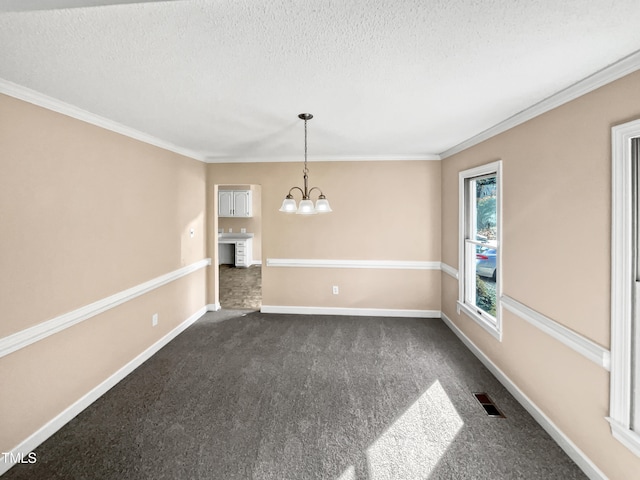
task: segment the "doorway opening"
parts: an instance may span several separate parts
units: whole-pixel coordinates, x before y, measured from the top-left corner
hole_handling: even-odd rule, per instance
[[[217,197],[215,213],[217,217],[217,247],[218,280],[217,285],[219,302],[221,309],[242,310],[259,310],[262,302],[262,225],[261,202],[261,186],[249,184],[216,185]]]

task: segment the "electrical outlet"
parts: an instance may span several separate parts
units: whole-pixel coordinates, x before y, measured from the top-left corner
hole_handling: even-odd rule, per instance
[[[339,287],[334,285],[333,288],[333,293],[334,295],[338,295],[339,293]]]
[[[192,227],[190,230],[190,238],[193,238],[195,234],[195,231]]]
[[[157,326],[158,322],[158,315],[156,312],[152,317],[152,326]]]

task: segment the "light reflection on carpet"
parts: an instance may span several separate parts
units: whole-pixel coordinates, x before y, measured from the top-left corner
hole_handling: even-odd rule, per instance
[[[464,423],[439,381],[436,381],[367,449],[368,480],[411,480],[428,477],[451,444]],[[336,480],[357,480],[354,467],[350,466]]]

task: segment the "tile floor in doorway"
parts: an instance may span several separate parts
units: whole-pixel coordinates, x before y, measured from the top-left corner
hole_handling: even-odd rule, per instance
[[[232,265],[223,264],[219,266],[219,294],[220,304],[223,309],[252,309],[259,310],[261,305],[262,292],[261,283],[261,265],[255,265],[248,268],[237,268]]]

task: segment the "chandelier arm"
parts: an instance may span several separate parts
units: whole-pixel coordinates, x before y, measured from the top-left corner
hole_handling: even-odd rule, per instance
[[[317,190],[319,191],[321,196],[323,196],[323,194],[322,190],[318,187],[312,187],[308,192],[308,196],[310,196],[311,192],[315,190]]]
[[[296,189],[300,191],[303,196],[303,200],[305,195],[305,194],[303,190],[299,187],[295,186],[297,187],[293,187],[289,190],[289,194],[287,195],[291,196],[291,192]]]

